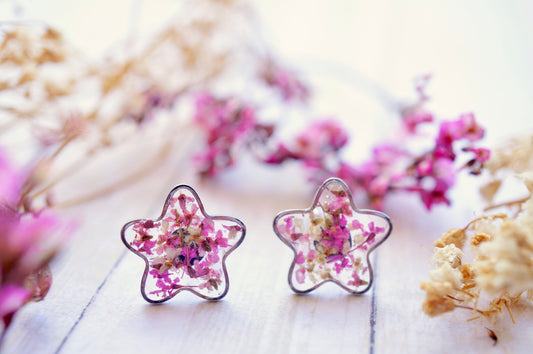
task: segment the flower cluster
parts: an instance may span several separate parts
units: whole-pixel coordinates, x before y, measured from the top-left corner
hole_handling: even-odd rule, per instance
[[[385,240],[391,230],[390,224],[384,215],[376,212],[360,211],[353,206],[351,195],[346,185],[336,178],[326,181],[319,191],[310,210],[285,212],[277,216],[274,222],[274,228],[281,240],[294,250],[295,256],[289,275],[289,281],[293,289],[297,292],[308,292],[328,281],[333,281],[345,289],[353,293],[361,293],[369,289],[372,276],[372,271],[368,262],[368,253],[374,249]]]
[[[451,204],[446,192],[454,185],[457,172],[465,169],[476,175],[490,155],[489,150],[471,146],[484,136],[484,130],[475,120],[473,114],[463,114],[455,120],[445,121],[440,124],[432,146],[428,151],[414,152],[407,149],[403,141],[391,142],[375,146],[370,159],[357,165],[343,160],[340,156],[340,151],[348,141],[348,136],[338,123],[330,119],[317,122],[311,125],[290,144],[279,143],[277,149],[264,161],[279,164],[290,159],[301,161],[312,173],[315,180],[335,175],[345,180],[352,189],[365,193],[373,206],[381,210],[385,198],[390,192],[397,191],[413,192],[419,195],[425,206],[429,209],[438,204]],[[462,166],[453,166],[460,152],[473,155],[471,159]],[[415,130],[414,118],[403,120],[406,130]],[[428,119],[418,119],[417,124],[433,122]],[[459,145],[465,142],[470,144],[459,151]],[[418,138],[414,135],[411,139]]]
[[[196,193],[188,186],[179,186],[171,192],[165,204],[162,216],[155,221],[150,219],[134,221],[126,224],[122,232],[122,238],[127,247],[146,260],[147,267],[142,282],[142,294],[149,302],[163,302],[184,290],[188,290],[208,299],[222,298],[228,290],[228,280],[223,258],[242,242],[244,235],[244,225],[238,220],[227,217],[210,217],[206,215]]]
[[[21,196],[25,186],[24,181],[28,181],[29,177],[15,168],[8,160],[4,153],[0,152],[0,297],[0,317],[4,325],[3,335],[11,323],[13,317],[20,307],[29,301],[39,301],[43,299],[51,285],[52,278],[47,264],[53,257],[64,240],[63,234],[58,231],[60,224],[59,219],[47,212],[26,212],[21,207]]]
[[[323,168],[328,165],[328,160],[335,158],[337,153],[348,143],[349,137],[340,124],[332,118],[317,121],[311,124],[303,131],[296,136],[291,144],[279,143],[275,150],[266,157],[264,161],[269,164],[280,164],[289,159],[300,160],[306,165],[316,168]]]
[[[492,321],[506,309],[514,322],[511,306],[518,301],[523,293],[527,293],[527,298],[533,302],[533,172],[521,175],[529,191],[528,199],[522,204],[520,213],[515,217],[499,214],[484,216],[474,220],[462,229],[452,229],[442,235],[435,243],[436,248],[433,259],[436,267],[430,274],[431,279],[420,285],[427,295],[422,308],[427,315],[434,316],[460,308],[472,309],[476,318],[483,316]],[[465,262],[464,244],[468,240],[476,257],[469,263]]]
[[[236,99],[219,99],[206,92],[197,93],[195,100],[196,109],[194,119],[195,123],[205,131],[206,139],[206,150],[195,156],[199,174],[205,177],[214,177],[227,168],[233,166],[235,162],[234,155],[238,148],[244,146],[248,147],[255,141],[263,141],[271,136],[273,127],[269,125],[258,124],[254,107],[245,104]]]
[[[475,145],[483,138],[485,132],[471,113],[462,114],[455,119],[437,122],[433,114],[424,107],[429,98],[425,92],[429,78],[425,77],[416,86],[418,97],[416,102],[400,110],[402,134],[397,134],[398,138],[374,146],[370,158],[363,162],[355,163],[345,160],[342,156],[351,136],[336,119],[330,118],[315,120],[289,140],[280,142],[276,134],[277,125],[260,125],[257,110],[235,98],[216,98],[206,92],[197,95],[195,121],[205,132],[206,148],[197,158],[200,175],[212,178],[225,169],[234,165],[239,150],[249,150],[262,163],[277,165],[292,161],[299,162],[308,171],[312,180],[316,182],[332,177],[338,177],[346,181],[351,189],[365,195],[373,207],[381,210],[385,199],[390,193],[400,191],[417,194],[428,210],[439,204],[450,205],[449,190],[455,185],[457,173],[467,171],[474,175],[480,174],[484,164],[490,158],[490,150]],[[436,132],[433,138],[418,132],[422,124],[430,127]],[[261,155],[254,150],[258,144],[251,144],[256,141],[261,147]],[[430,145],[425,149],[419,148]]]

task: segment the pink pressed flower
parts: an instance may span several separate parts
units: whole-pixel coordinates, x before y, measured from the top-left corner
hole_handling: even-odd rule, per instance
[[[364,228],[363,224],[359,221],[359,220],[356,219],[352,220],[352,225],[353,229],[356,229],[363,230]]]
[[[349,263],[349,259],[346,257],[341,257],[342,259],[343,260],[339,263],[335,263],[335,265],[334,265],[336,273],[338,274],[348,266],[350,266]]]
[[[363,232],[363,236],[366,237],[366,242],[369,246],[375,242],[375,238],[378,234],[382,233],[386,230],[382,227],[375,226],[374,222],[370,222],[368,225],[368,230],[364,230]]]
[[[188,186],[182,185],[171,191],[165,203],[161,216],[155,220],[136,220],[126,224],[122,230],[122,240],[129,249],[145,260],[146,266],[141,287],[142,296],[149,302],[164,302],[186,288],[205,299],[217,299],[224,296],[229,286],[224,264],[225,256],[242,242],[245,230],[243,224],[236,219],[222,216],[211,217],[206,214],[196,192]],[[152,277],[145,277],[148,273]]]
[[[228,247],[228,239],[224,237],[223,236],[221,231],[219,230],[216,235],[216,238],[215,243],[220,247]]]
[[[370,284],[369,275],[364,275],[364,281],[355,287],[348,284],[351,275],[354,270],[362,276],[368,260],[368,254],[387,238],[391,230],[391,225],[387,217],[383,214],[377,212],[354,209],[351,194],[347,186],[340,179],[332,178],[324,182],[318,191],[310,208],[305,210],[291,210],[280,213],[274,220],[274,230],[280,239],[294,251],[294,259],[289,275],[289,283],[293,290],[300,293],[311,291],[325,282],[332,281],[340,285],[347,290],[354,293],[361,293],[367,290]],[[331,207],[332,203],[347,205],[352,209],[350,213],[338,213],[336,207]],[[299,229],[285,227],[287,219],[298,220]],[[340,204],[337,197],[341,197],[346,201]],[[362,230],[365,234],[364,240],[361,236]],[[348,224],[356,227],[347,228]],[[300,232],[307,236],[299,236]],[[305,269],[302,265],[307,261]],[[315,215],[322,215],[318,219]]]
[[[220,258],[217,253],[209,253],[207,256],[207,260],[209,264],[209,265],[218,263],[220,259]]]
[[[356,287],[359,287],[361,284],[361,280],[357,272],[355,270],[352,274],[352,278],[348,283],[348,285]]]
[[[295,263],[298,264],[303,264],[305,262],[305,258],[303,253],[301,250],[297,255],[295,259]]]
[[[298,283],[303,284],[305,281],[305,268],[301,267],[297,269],[295,273],[295,278]]]

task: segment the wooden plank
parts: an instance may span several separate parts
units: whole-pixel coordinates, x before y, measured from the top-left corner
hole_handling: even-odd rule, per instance
[[[141,298],[138,286],[143,267],[142,261],[133,254],[128,254],[110,276],[84,317],[63,347],[64,352],[88,351],[93,352],[168,350],[179,344],[179,348],[193,348],[207,353],[222,352],[247,352],[254,351],[263,353],[308,352],[322,352],[329,349],[338,352],[351,352],[354,345],[364,351],[368,349],[369,337],[368,326],[371,296],[349,296],[336,286],[327,286],[308,296],[293,295],[287,284],[287,274],[292,252],[277,239],[272,230],[271,222],[276,213],[288,205],[304,206],[310,202],[295,203],[293,198],[278,198],[274,195],[236,195],[237,190],[227,191],[212,185],[204,185],[197,190],[206,194],[204,200],[208,213],[240,216],[249,229],[244,243],[227,260],[231,286],[227,297],[219,302],[207,302],[187,293],[182,294],[162,305],[150,305]],[[264,204],[255,202],[264,199]]]

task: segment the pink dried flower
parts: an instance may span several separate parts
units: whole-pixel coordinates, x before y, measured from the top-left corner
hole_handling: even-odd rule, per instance
[[[401,191],[417,194],[428,209],[440,204],[450,205],[448,193],[455,183],[457,173],[464,169],[473,174],[479,174],[490,153],[487,149],[472,146],[484,136],[484,129],[477,123],[473,114],[462,114],[457,119],[436,123],[433,114],[425,109],[424,104],[429,99],[425,91],[430,76],[423,76],[417,85],[418,100],[412,105],[402,110],[403,126],[409,133],[408,140],[426,138],[416,134],[416,129],[421,123],[430,124],[438,130],[430,148],[420,151],[412,151],[406,141],[398,140],[376,145],[370,158],[358,164],[353,164],[343,160],[340,153],[349,141],[349,135],[339,122],[331,118],[315,121],[289,141],[280,141],[272,143],[273,126],[262,126],[257,123],[254,113],[247,117],[240,116],[247,108],[234,99],[218,100],[206,93],[197,96],[197,109],[196,122],[208,132],[208,149],[196,158],[201,163],[200,174],[211,177],[235,163],[234,148],[241,146],[250,147],[252,141],[260,142],[263,147],[276,147],[260,157],[260,161],[269,164],[281,164],[289,160],[296,160],[310,172],[312,180],[316,181],[335,176],[339,177],[346,181],[350,188],[365,193],[372,206],[381,210],[386,196],[392,192]],[[457,154],[462,152],[474,153],[475,157],[462,166],[456,168]]]
[[[324,161],[329,155],[334,154],[345,146],[349,142],[349,137],[344,128],[337,121],[332,118],[327,118],[313,123],[296,137],[294,142],[290,147],[285,144],[280,143],[275,151],[265,158],[265,162],[273,164],[279,164],[288,159],[302,160],[310,167],[320,167]]]
[[[59,247],[63,242],[66,234],[59,232],[60,221],[54,216],[46,212],[32,213],[19,211],[18,206],[20,198],[21,188],[20,182],[15,182],[14,178],[20,180],[21,173],[13,169],[5,155],[0,152],[0,223],[1,227],[0,232],[0,312],[4,325],[4,334],[15,312],[28,301],[32,300],[37,301],[45,296],[51,284],[51,276],[47,264],[55,254]]]
[[[298,79],[294,73],[280,66],[271,59],[266,61],[261,74],[261,77],[267,85],[279,91],[285,101],[290,101],[294,100],[301,101],[306,101],[309,97],[309,88],[299,79]]]
[[[15,313],[25,304],[29,297],[30,293],[27,289],[22,286],[7,284],[9,285],[2,285],[0,288],[0,316],[2,319],[4,326],[4,330],[0,338],[2,338],[10,324],[12,320]]]
[[[473,113],[468,113],[466,114],[462,114],[456,121],[446,121],[441,124],[437,140],[437,145],[449,146],[450,145],[457,140],[466,139],[472,142],[480,140],[484,135],[484,129],[476,122]]]
[[[255,111],[253,107],[245,105],[235,99],[217,99],[208,93],[203,92],[196,95],[196,104],[195,123],[204,129],[207,134],[207,149],[195,157],[201,175],[209,177],[213,177],[234,164],[234,150],[252,140],[257,130],[262,132],[263,126],[256,124]]]
[[[420,124],[433,122],[434,120],[433,114],[429,112],[422,109],[417,109],[413,111],[406,113],[403,117],[403,123],[406,129],[410,133],[416,133],[416,129]]]
[[[480,174],[482,169],[484,165],[489,159],[491,155],[490,150],[485,148],[481,148],[467,147],[462,150],[466,152],[470,152],[474,153],[474,157],[466,163],[463,167],[470,169],[470,173],[476,175]]]

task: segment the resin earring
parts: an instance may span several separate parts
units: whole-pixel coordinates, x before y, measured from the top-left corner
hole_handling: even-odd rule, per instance
[[[380,212],[371,210],[359,210],[355,207],[350,190],[343,181],[337,178],[330,178],[321,185],[310,208],[305,210],[288,210],[277,215],[273,223],[274,231],[281,240],[294,251],[294,259],[290,267],[288,279],[291,289],[297,293],[307,293],[327,282],[333,282],[352,294],[362,294],[372,286],[373,277],[369,254],[389,236],[393,227],[388,216]]]
[[[145,268],[141,282],[141,293],[145,300],[152,303],[160,303],[170,299],[180,292],[186,290],[208,300],[219,300],[227,294],[229,287],[229,280],[225,264],[226,257],[243,242],[245,234],[245,226],[239,219],[225,216],[209,216],[205,211],[201,201],[194,189],[186,185],[181,185],[174,188],[169,194],[165,202],[161,216],[157,220],[147,219],[133,220],[122,227],[121,237],[126,247],[145,261]]]

